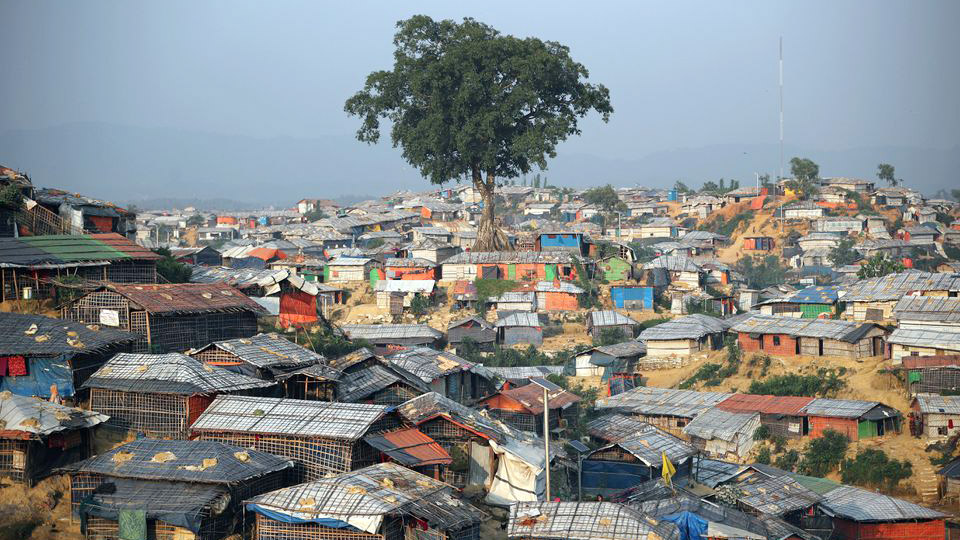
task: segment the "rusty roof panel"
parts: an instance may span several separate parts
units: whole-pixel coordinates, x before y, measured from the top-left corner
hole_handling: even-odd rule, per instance
[[[811,397],[735,394],[718,404],[717,408],[729,412],[758,412],[762,414],[778,414],[794,416],[804,416],[803,409],[814,399]]]
[[[366,442],[399,463],[409,467],[415,467],[442,464],[448,465],[452,463],[452,457],[434,440],[414,427],[391,432],[374,434],[363,438]]]

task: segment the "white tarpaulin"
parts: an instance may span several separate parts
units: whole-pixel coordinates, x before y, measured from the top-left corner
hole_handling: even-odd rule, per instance
[[[498,444],[491,439],[490,446],[498,458],[497,470],[485,501],[491,505],[508,506],[514,503],[543,500],[545,493],[545,470],[543,466],[543,452],[540,452],[538,464],[531,464],[520,456],[534,450],[524,443],[510,442],[511,446]]]

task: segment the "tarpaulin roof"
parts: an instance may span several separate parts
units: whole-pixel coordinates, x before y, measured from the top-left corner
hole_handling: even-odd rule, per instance
[[[277,248],[257,247],[246,253],[246,256],[253,257],[266,261],[273,259],[286,259],[287,257],[286,253]]]
[[[160,256],[136,244],[115,232],[91,235],[53,235],[12,238],[0,238],[0,266],[24,267],[45,266],[53,267],[75,265],[79,263],[104,262],[127,260],[160,260]]]
[[[444,531],[457,530],[482,521],[485,517],[484,513],[453,495],[451,486],[394,463],[381,463],[343,474],[277,490],[254,497],[248,501],[247,508],[257,513],[268,513],[271,517],[292,523],[317,522],[336,527],[349,525],[370,533],[377,533],[383,517],[391,515],[410,516],[427,521],[430,526]]]
[[[425,339],[432,340],[442,338],[443,333],[425,324],[348,324],[340,326],[342,330],[350,339],[363,339],[371,341],[385,341],[393,339]]]
[[[633,325],[639,325],[640,323],[629,317],[613,310],[602,310],[600,311],[593,311],[589,313],[589,319],[593,326],[610,326]]]
[[[224,393],[273,386],[274,382],[253,378],[201,363],[195,359],[179,353],[146,354],[119,353],[92,374],[82,388],[95,388],[144,393],[166,393],[187,395]]]
[[[363,440],[385,454],[393,460],[407,467],[417,467],[441,464],[448,465],[452,463],[452,457],[434,440],[414,427],[390,432],[368,435]]]
[[[868,491],[851,486],[844,485],[826,493],[820,505],[828,514],[859,522],[888,522],[942,519],[947,516],[943,513],[896,498]]]
[[[235,432],[289,435],[300,437],[318,437],[353,441],[362,437],[376,421],[380,420],[390,409],[382,405],[259,397],[234,395],[217,397],[191,426],[192,430],[198,432]]]
[[[730,330],[737,332],[756,334],[784,334],[792,336],[810,337],[837,340],[852,343],[862,338],[866,330],[873,328],[873,324],[830,319],[813,319],[756,314],[733,325]]]
[[[721,319],[702,314],[693,314],[676,318],[646,329],[642,331],[638,339],[645,342],[655,340],[699,339],[706,335],[724,332],[729,328],[729,324]]]
[[[680,535],[675,525],[659,523],[639,510],[620,504],[608,502],[521,502],[511,506],[507,534],[508,538],[548,540],[679,540]]]
[[[0,355],[21,355],[28,356],[74,354],[102,350],[115,345],[132,342],[139,338],[138,335],[97,325],[90,325],[37,315],[0,312]]]
[[[717,404],[716,408],[731,412],[757,412],[763,414],[775,414],[793,416],[804,416],[803,410],[814,398],[810,397],[792,396],[754,395],[750,394],[735,394]]]
[[[111,284],[107,289],[122,295],[134,304],[151,313],[192,313],[238,311],[265,312],[261,306],[235,288],[222,283],[180,283],[176,284],[137,284],[131,285]]]
[[[529,384],[522,386],[500,391],[501,394],[520,403],[532,414],[539,414],[543,412],[543,388],[534,384]],[[550,409],[564,409],[571,405],[580,401],[580,399],[577,395],[559,388],[557,391],[548,392],[548,404]]]
[[[164,440],[143,438],[125,444],[83,461],[64,467],[64,471],[95,473],[110,477],[134,478],[180,482],[219,484],[233,484],[293,467],[292,461],[270,454],[214,441],[194,440]]]
[[[274,366],[303,367],[316,363],[325,361],[324,357],[289,340],[275,333],[263,333],[247,338],[240,338],[216,342],[187,353],[192,356],[212,348],[220,349],[235,356],[245,362],[260,368],[265,368]]]
[[[679,464],[687,458],[696,454],[698,450],[685,441],[649,424],[645,424],[635,432],[609,445],[592,452],[586,459],[590,459],[593,454],[602,452],[618,445],[648,466],[659,467],[662,463],[662,456],[664,452],[673,464]]]
[[[94,412],[65,406],[31,397],[14,394],[8,391],[2,391],[0,395],[0,438],[4,437],[6,432],[23,432],[33,438],[45,437],[56,432],[93,427],[107,420],[108,416]]]
[[[691,436],[695,436],[706,440],[719,439],[730,442],[735,440],[739,437],[753,437],[752,431],[759,417],[759,413],[752,413],[728,412],[715,407],[702,412],[692,419],[683,429],[683,433]]]
[[[894,308],[894,315],[899,320],[924,321],[954,323],[960,323],[960,298],[924,296],[908,296],[901,297]]]
[[[700,392],[689,390],[670,389],[654,387],[638,387],[620,394],[597,400],[596,404],[597,408],[620,412],[654,416],[671,416],[691,418],[710,408],[729,397],[731,393],[709,392]]]
[[[207,484],[194,484],[118,478],[109,481],[110,489],[98,489],[82,501],[79,510],[83,515],[100,517],[118,522],[120,512],[128,510],[145,510],[147,520],[158,520],[199,533],[204,515],[217,514],[213,509],[229,503],[229,490],[222,486]]]

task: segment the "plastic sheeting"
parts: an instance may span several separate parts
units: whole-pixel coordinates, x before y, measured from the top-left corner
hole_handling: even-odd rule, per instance
[[[282,293],[280,297],[279,316],[279,323],[284,328],[309,324],[316,323],[318,319],[317,314],[317,307],[316,296],[297,290],[292,290],[287,292]]]
[[[55,384],[59,395],[63,397],[72,397],[75,392],[73,381],[73,372],[69,365],[69,356],[63,355],[55,357],[34,357],[28,359],[28,374],[24,376],[8,376],[0,378],[0,391],[8,391],[20,395],[47,398],[51,397],[51,386]]]
[[[532,465],[510,451],[506,447],[490,440],[490,446],[498,458],[498,466],[486,498],[487,502],[492,505],[507,506],[517,502],[537,501],[545,499],[545,469],[541,466]]]
[[[703,540],[708,531],[708,522],[702,518],[688,511],[663,516],[659,519],[675,523],[680,531],[680,540]]]
[[[263,506],[255,504],[247,504],[246,509],[258,513],[274,520],[286,523],[316,523],[322,526],[334,528],[353,528],[376,535],[383,520],[383,515],[351,515],[344,521],[322,513],[296,513],[296,515],[275,511]]]

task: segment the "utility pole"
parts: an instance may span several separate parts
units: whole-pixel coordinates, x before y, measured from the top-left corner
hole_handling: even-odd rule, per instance
[[[545,385],[543,388],[543,434],[544,438],[545,464],[545,469],[546,473],[545,480],[545,501],[550,502],[551,485],[550,476],[550,460],[549,437],[549,411],[548,390]]]
[[[779,138],[780,160],[780,179],[784,179],[784,163],[783,140],[784,136],[783,119],[783,65],[782,42],[782,36],[780,36],[779,47]]]

